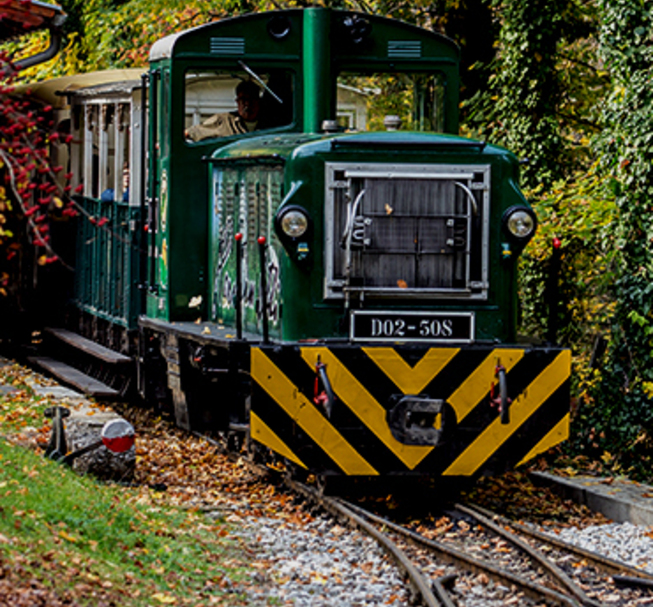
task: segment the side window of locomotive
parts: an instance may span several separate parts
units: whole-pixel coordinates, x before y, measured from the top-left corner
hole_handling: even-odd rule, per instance
[[[184,132],[186,140],[189,144],[206,140],[246,134],[252,132],[276,128],[291,124],[293,120],[294,78],[290,70],[255,70],[248,67],[248,72],[242,69],[229,71],[187,70],[185,77],[185,99]]]
[[[445,79],[441,73],[373,73],[365,74],[350,72],[344,72],[339,75],[337,83],[337,118],[340,126],[349,131],[404,130],[441,132],[444,127],[444,101]]]

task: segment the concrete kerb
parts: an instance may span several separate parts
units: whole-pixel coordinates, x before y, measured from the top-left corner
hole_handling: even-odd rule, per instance
[[[559,494],[578,503],[582,504],[616,522],[630,522],[634,524],[648,526],[653,525],[653,487],[627,480],[586,476],[568,477],[563,477],[545,472],[531,472],[530,477],[535,484],[548,486]]]

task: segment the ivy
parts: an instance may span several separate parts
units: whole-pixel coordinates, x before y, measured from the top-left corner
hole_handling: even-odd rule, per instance
[[[611,235],[615,244],[615,265],[613,279],[615,306],[611,321],[610,344],[606,362],[593,388],[593,398],[580,412],[579,444],[585,443],[596,449],[606,449],[618,454],[618,460],[623,469],[637,471],[645,478],[650,478],[653,444],[653,367],[651,363],[653,352],[653,165],[653,46],[653,10],[649,3],[638,0],[598,0],[601,20],[600,47],[606,68],[611,74],[611,91],[602,104],[604,129],[597,141],[597,149],[602,159],[603,170],[615,199],[616,212]]]
[[[561,98],[561,87],[556,66],[558,59],[557,50],[562,30],[563,10],[569,0],[492,0],[491,4],[501,24],[498,42],[499,52],[493,64],[489,91],[480,94],[470,102],[470,121],[478,125],[490,139],[509,148],[526,162],[523,171],[523,184],[531,188],[541,185],[547,188],[562,175],[560,159],[564,144],[560,131],[557,113]]]

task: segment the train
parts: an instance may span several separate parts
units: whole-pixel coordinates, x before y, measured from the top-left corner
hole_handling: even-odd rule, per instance
[[[568,348],[518,337],[517,260],[537,228],[536,215],[519,188],[519,160],[504,148],[459,136],[459,48],[440,34],[385,17],[325,7],[264,12],[223,19],[164,37],[151,47],[148,69],[115,70],[60,78],[30,85],[30,95],[52,106],[56,130],[73,135],[53,150],[54,161],[70,168],[79,214],[53,235],[52,248],[68,249],[75,280],[51,285],[48,297],[63,302],[58,324],[45,327],[36,363],[100,399],[136,393],[148,404],[170,412],[179,427],[223,436],[231,447],[320,478],[416,477],[466,479],[520,465],[566,439],[569,433],[571,356]]]

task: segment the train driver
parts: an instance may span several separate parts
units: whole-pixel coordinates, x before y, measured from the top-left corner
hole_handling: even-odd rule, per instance
[[[259,128],[260,98],[260,87],[252,81],[247,80],[239,83],[236,88],[237,111],[215,114],[202,123],[189,127],[186,132],[186,137],[193,141],[199,141],[208,138],[223,137],[251,132]]]

